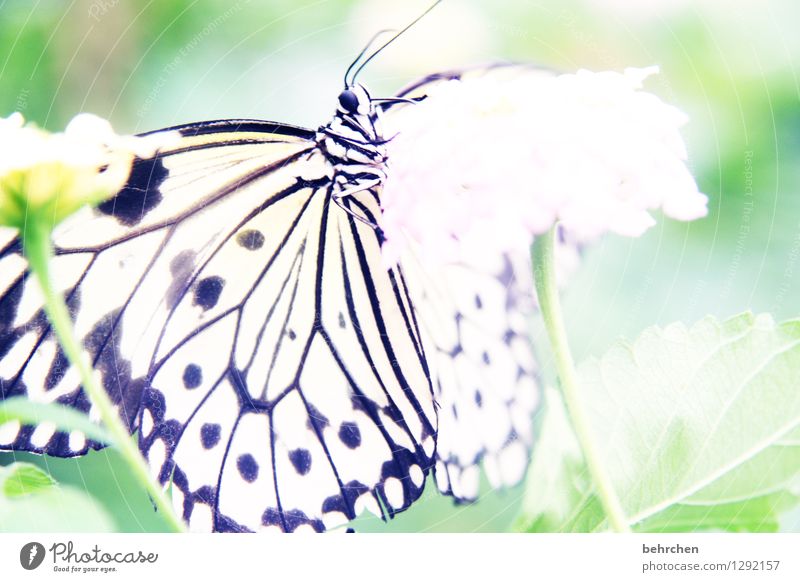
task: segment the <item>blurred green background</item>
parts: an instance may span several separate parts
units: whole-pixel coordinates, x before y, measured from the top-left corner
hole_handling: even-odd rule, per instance
[[[501,60],[534,61],[563,71],[620,69],[658,64],[662,74],[648,81],[648,88],[687,112],[692,120],[685,129],[693,172],[710,200],[708,218],[689,225],[664,220],[639,240],[607,237],[586,252],[584,263],[566,291],[566,315],[577,358],[603,353],[616,337],[634,337],[643,327],[679,320],[692,322],[709,313],[725,317],[749,309],[784,319],[800,315],[800,91],[795,63],[800,61],[800,5],[794,0],[759,2],[736,0],[592,0],[556,2],[447,0],[367,68],[362,78],[377,95],[390,95],[419,76],[442,69]],[[190,121],[232,117],[271,119],[313,127],[325,122],[333,111],[345,68],[375,30],[403,25],[429,2],[378,0],[214,0],[133,2],[129,0],[0,0],[0,116],[16,110],[45,128],[59,130],[79,110],[110,118],[118,132],[132,133]],[[476,505],[458,506],[429,490],[418,504],[389,524],[367,518],[356,521],[356,529],[372,531],[504,531],[517,515],[522,489],[499,492],[488,491]],[[61,481],[85,488],[103,501],[124,531],[159,530],[160,520],[112,453],[100,452],[81,460],[35,459]],[[800,514],[787,515],[784,529],[800,531]],[[545,347],[540,353],[546,367],[549,355]]]

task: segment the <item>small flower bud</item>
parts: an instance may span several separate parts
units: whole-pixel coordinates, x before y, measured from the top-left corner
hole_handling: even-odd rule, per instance
[[[117,193],[128,179],[135,156],[153,156],[158,148],[168,145],[172,135],[136,137],[115,135],[108,121],[90,114],[80,114],[71,121],[63,133],[50,133],[31,125],[26,125],[21,114],[15,113],[5,119],[0,119],[0,225],[22,229],[34,219],[52,228],[84,205],[95,205]]]

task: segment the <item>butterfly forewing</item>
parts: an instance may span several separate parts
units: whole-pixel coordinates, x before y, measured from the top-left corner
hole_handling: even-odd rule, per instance
[[[190,249],[206,247],[217,234],[215,230],[194,227],[200,222],[192,218],[215,199],[223,199],[219,191],[230,190],[273,162],[299,154],[312,146],[303,135],[275,135],[263,132],[258,156],[253,150],[240,151],[238,158],[225,148],[226,163],[216,173],[223,186],[207,189],[199,187],[183,190],[166,187],[167,176],[201,182],[209,176],[202,164],[183,166],[180,160],[209,152],[213,142],[208,134],[199,135],[194,126],[179,129],[185,134],[179,146],[151,159],[136,161],[129,184],[115,197],[93,210],[86,208],[60,225],[53,234],[56,253],[51,265],[57,288],[65,293],[79,336],[110,394],[131,426],[136,418],[144,378],[152,355],[147,349],[154,337],[145,330],[161,317],[170,294],[190,272],[166,273],[158,269],[173,262],[180,253],[169,241],[182,237]],[[88,401],[79,387],[76,371],[68,367],[42,312],[43,301],[37,280],[28,275],[18,239],[13,241],[3,250],[2,288],[6,289],[0,300],[0,384],[4,398],[22,394],[33,400],[45,402],[55,401],[89,411]],[[10,423],[0,429],[0,446],[66,456],[84,453],[88,445],[81,435],[60,435],[48,424],[33,428]],[[220,144],[243,124],[234,121],[215,127]],[[234,168],[243,163],[253,169],[244,175]],[[248,132],[248,141],[256,142],[255,134]],[[265,130],[273,125],[260,124]]]

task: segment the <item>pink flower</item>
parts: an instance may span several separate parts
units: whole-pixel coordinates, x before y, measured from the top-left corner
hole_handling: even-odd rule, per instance
[[[515,67],[513,75],[479,75],[437,84],[422,103],[406,106],[386,119],[385,135],[398,134],[389,145],[389,176],[382,195],[383,212],[382,223],[387,239],[384,252],[387,263],[395,262],[410,241],[443,263],[473,257],[477,254],[528,248],[533,238],[560,222],[572,239],[587,242],[607,232],[636,237],[656,223],[649,211],[660,209],[666,216],[689,221],[706,215],[707,197],[700,193],[686,165],[687,152],[678,129],[687,121],[685,114],[641,89],[642,81],[658,69],[627,69],[624,73],[583,71],[558,76],[524,67]]]

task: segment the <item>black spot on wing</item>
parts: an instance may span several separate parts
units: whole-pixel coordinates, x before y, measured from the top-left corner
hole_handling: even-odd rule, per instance
[[[338,434],[339,438],[343,444],[345,444],[349,449],[354,449],[361,445],[361,436],[360,431],[356,423],[352,422],[343,422],[340,426]]]
[[[206,449],[211,449],[219,443],[221,435],[221,425],[214,423],[206,423],[201,428],[201,438],[202,446]]]
[[[199,306],[205,310],[213,308],[217,303],[225,283],[221,277],[216,276],[212,276],[201,280],[196,284],[194,295],[194,304]]]
[[[194,389],[201,385],[202,381],[202,370],[197,364],[188,364],[185,369],[182,377],[185,388],[190,389]]]
[[[311,456],[309,451],[305,449],[297,449],[289,452],[289,458],[291,462],[298,474],[303,475],[307,474],[310,470],[311,466]]]
[[[130,176],[125,186],[116,196],[100,204],[97,208],[101,213],[114,217],[117,221],[126,226],[132,226],[138,224],[146,214],[158,205],[162,199],[160,186],[168,175],[168,171],[164,166],[160,157],[144,159],[138,159],[134,162]]]
[[[251,251],[259,249],[263,246],[265,239],[264,235],[259,230],[251,229],[239,233],[236,238],[237,243],[244,248]]]
[[[240,455],[237,460],[237,468],[242,478],[246,481],[251,483],[258,479],[259,467],[254,457],[251,454],[247,453],[246,454]]]

